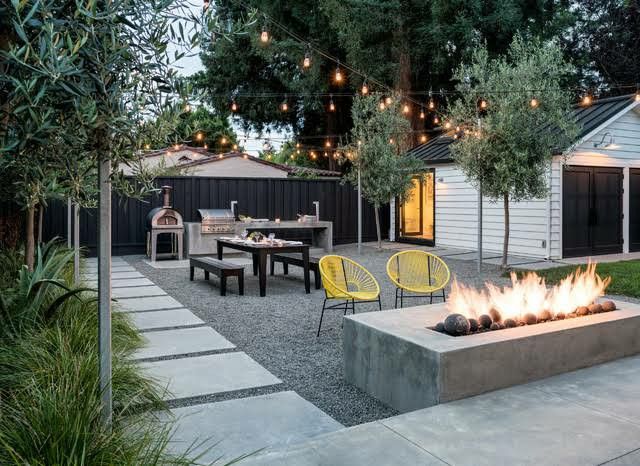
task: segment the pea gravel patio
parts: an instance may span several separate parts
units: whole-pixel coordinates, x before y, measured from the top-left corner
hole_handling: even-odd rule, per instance
[[[276,265],[276,275],[267,279],[267,297],[259,298],[257,277],[253,277],[250,265],[245,268],[245,296],[238,296],[233,282],[226,297],[220,297],[217,278],[212,277],[210,282],[204,281],[202,275],[197,274],[194,282],[189,281],[188,268],[153,268],[147,264],[142,256],[126,256],[127,260],[145,276],[237,346],[237,350],[245,352],[284,383],[276,387],[255,388],[244,391],[218,395],[207,395],[189,402],[209,402],[290,390],[294,391],[347,427],[392,416],[396,412],[362,391],[344,381],[342,367],[342,311],[326,312],[320,337],[315,337],[324,291],[312,289],[312,294],[305,295],[301,269],[292,267],[289,276],[282,275],[281,263]],[[386,277],[385,268],[387,259],[393,254],[393,250],[380,251],[364,246],[362,255],[358,255],[355,245],[337,247],[335,253],[345,255],[361,263],[373,273],[381,285],[383,309],[392,309],[394,302],[394,288]],[[479,286],[486,280],[505,283],[497,266],[484,265],[482,279],[478,276],[475,262],[445,258],[453,274],[466,283],[473,283]],[[356,307],[356,312],[373,311],[377,309],[377,304],[364,304]],[[171,406],[185,406],[179,399]],[[416,306],[429,301],[415,300]]]

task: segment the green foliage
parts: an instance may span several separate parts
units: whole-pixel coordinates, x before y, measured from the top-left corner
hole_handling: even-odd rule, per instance
[[[362,96],[355,98],[352,113],[354,124],[351,134],[351,144],[341,149],[351,161],[352,167],[347,173],[345,177],[352,185],[357,186],[359,173],[363,197],[375,207],[378,243],[381,247],[379,208],[394,198],[404,199],[411,187],[413,177],[422,170],[423,164],[413,157],[405,154],[410,125],[407,119],[402,116],[398,97],[382,111],[378,108],[379,100],[376,96]]]
[[[505,234],[503,248],[503,268],[507,263],[509,232],[509,202],[544,197],[547,192],[547,175],[553,155],[567,150],[577,137],[578,129],[572,115],[571,94],[561,89],[561,82],[574,69],[564,61],[560,48],[554,42],[526,41],[517,35],[505,56],[491,59],[486,47],[477,48],[470,63],[461,65],[455,74],[461,96],[450,108],[450,122],[461,129],[455,136],[459,138],[451,147],[452,155],[470,182],[477,187],[481,185],[483,194],[491,199],[503,201],[505,214]],[[531,89],[529,99],[523,99],[522,89]],[[530,99],[536,99],[537,105],[531,106]],[[482,108],[481,102],[487,103],[486,110]]]
[[[352,144],[343,148],[344,153],[352,154],[352,168],[345,177],[353,184],[357,186],[357,173],[359,167],[363,196],[377,208],[387,203],[392,199],[398,197],[402,200],[412,185],[412,177],[423,168],[422,163],[413,157],[405,155],[407,134],[410,130],[409,122],[402,116],[398,99],[381,111],[378,106],[378,98],[371,96],[355,98],[352,113],[354,124],[351,134]]]
[[[76,290],[70,295],[71,252],[51,243],[38,251],[36,267],[32,273],[23,268],[15,276],[11,287],[3,291],[2,326],[0,337],[0,396],[4,402],[0,421],[0,463],[41,465],[66,464],[125,465],[192,464],[185,457],[170,457],[165,451],[171,425],[156,423],[152,416],[139,414],[141,408],[162,409],[161,392],[157,386],[141,375],[139,368],[131,359],[132,353],[142,345],[142,339],[132,327],[125,313],[113,313],[112,320],[114,417],[111,431],[101,421],[101,403],[98,379],[97,305],[94,292]]]
[[[227,118],[216,114],[205,107],[200,107],[194,111],[188,113],[182,117],[174,129],[174,134],[177,141],[184,142],[191,146],[197,146],[201,147],[206,144],[209,149],[217,153],[230,151],[233,145],[238,143],[237,137]],[[223,144],[223,138],[227,141]],[[197,137],[200,133],[201,138]]]
[[[564,151],[574,142],[578,129],[572,117],[572,95],[560,89],[560,81],[574,69],[565,62],[558,45],[536,41],[525,41],[518,36],[513,42],[506,56],[492,60],[484,46],[474,53],[471,63],[460,66],[455,75],[461,96],[450,108],[451,123],[462,128],[462,136],[451,147],[452,154],[470,181],[477,185],[481,179],[483,194],[494,199],[502,199],[506,193],[512,201],[540,197],[546,195],[546,174],[553,154]],[[484,99],[489,106],[479,115],[479,102]],[[539,104],[535,109],[530,106],[530,98],[538,99]],[[530,89],[529,99],[522,97],[521,89]]]

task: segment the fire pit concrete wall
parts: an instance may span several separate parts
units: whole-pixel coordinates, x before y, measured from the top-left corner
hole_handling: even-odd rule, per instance
[[[359,314],[345,317],[343,332],[345,379],[402,413],[527,382],[640,353],[640,306],[617,301],[618,311],[458,337],[454,337],[428,329],[448,315],[445,306],[440,304],[397,310]]]

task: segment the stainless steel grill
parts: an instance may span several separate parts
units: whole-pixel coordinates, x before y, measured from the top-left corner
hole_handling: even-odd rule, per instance
[[[233,233],[235,220],[232,210],[226,209],[197,209],[201,219],[201,234],[220,233]]]

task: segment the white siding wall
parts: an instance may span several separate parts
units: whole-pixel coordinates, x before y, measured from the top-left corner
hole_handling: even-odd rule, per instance
[[[625,186],[628,181],[628,168],[640,168],[640,105],[635,104],[635,108],[612,121],[604,128],[576,146],[570,156],[564,161],[559,156],[554,160],[552,172],[552,187],[551,234],[551,258],[561,258],[562,244],[561,232],[562,228],[562,207],[561,202],[562,164],[583,166],[620,167],[624,168]],[[626,189],[623,198],[623,209],[625,216],[623,227],[624,252],[628,252],[628,189]],[[614,149],[595,148],[593,144],[600,143],[607,132],[611,134],[618,148]],[[605,145],[610,139],[607,135]]]
[[[467,249],[477,249],[477,191],[467,182],[463,173],[453,164],[435,166],[436,190],[436,237],[435,242],[437,246]],[[546,199],[530,201],[510,203],[510,245],[509,250],[511,254],[545,258],[547,254],[546,242],[547,236],[548,203]],[[504,233],[504,214],[502,201],[495,203],[485,198],[483,202],[483,249],[487,252],[501,253]]]

